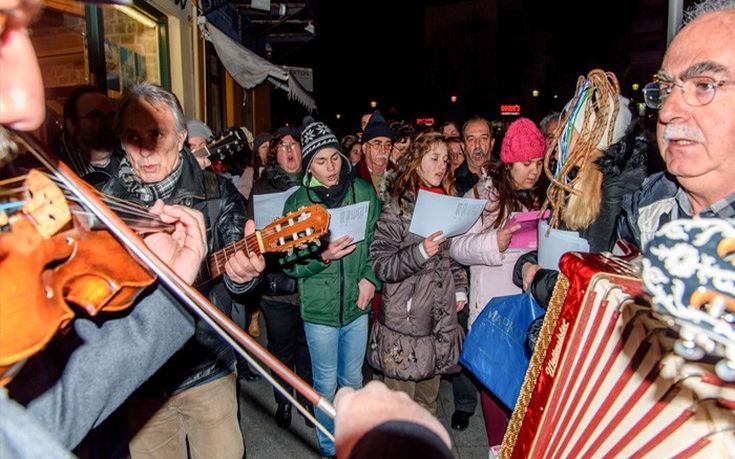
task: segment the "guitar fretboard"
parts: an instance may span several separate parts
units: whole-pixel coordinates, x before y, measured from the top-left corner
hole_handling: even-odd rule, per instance
[[[225,271],[225,265],[228,259],[238,251],[241,250],[248,256],[252,253],[261,255],[256,232],[232,244],[230,244],[208,256],[201,268],[194,285],[198,285],[222,275]]]

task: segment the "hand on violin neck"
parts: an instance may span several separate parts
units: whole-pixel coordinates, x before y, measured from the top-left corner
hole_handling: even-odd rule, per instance
[[[146,245],[180,277],[190,284],[195,280],[201,263],[207,252],[207,246],[205,225],[202,213],[196,210],[177,205],[173,206],[165,205],[159,199],[149,211],[153,214],[157,215],[166,223],[172,223],[175,227],[173,233],[169,234],[163,232],[151,234],[144,239]]]
[[[262,255],[253,253],[247,254],[239,249],[235,254],[229,257],[225,265],[225,272],[234,283],[243,284],[249,282],[260,275],[265,270],[265,260]],[[255,233],[255,225],[253,220],[247,220],[245,227],[245,235],[248,236]]]

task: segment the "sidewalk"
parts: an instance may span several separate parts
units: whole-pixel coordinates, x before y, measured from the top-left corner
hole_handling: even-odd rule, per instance
[[[281,459],[320,458],[313,428],[307,428],[302,417],[294,409],[292,413],[292,422],[289,429],[282,429],[276,426],[273,416],[276,407],[271,386],[264,379],[254,382],[240,382],[240,396],[241,406],[240,421],[245,436],[246,454],[249,459]],[[440,387],[438,410],[439,418],[451,435],[455,457],[462,459],[484,459],[488,457],[487,439],[479,403],[476,411],[470,422],[470,426],[463,433],[450,429],[450,419],[453,412],[453,404],[451,384],[443,380]],[[258,341],[265,343],[265,332],[263,327],[263,331]]]

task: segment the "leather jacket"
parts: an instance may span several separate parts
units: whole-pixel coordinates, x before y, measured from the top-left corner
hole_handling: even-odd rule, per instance
[[[205,175],[189,150],[185,149],[182,154],[183,170],[172,196],[165,200],[166,204],[177,204],[196,209],[203,213],[207,231],[208,255],[243,238],[247,215],[242,197],[230,181],[208,172],[210,180],[216,176],[218,197],[213,197],[213,188],[207,193]],[[233,350],[212,328],[197,318],[195,335],[140,389],[145,394],[173,394],[204,383],[233,371],[235,358]],[[237,284],[226,275],[197,287],[213,304],[227,315],[231,314],[233,301],[240,301],[240,296],[255,287],[260,281],[259,277],[246,284]],[[115,176],[102,187],[103,193],[133,201],[137,201],[123,186],[119,177]]]

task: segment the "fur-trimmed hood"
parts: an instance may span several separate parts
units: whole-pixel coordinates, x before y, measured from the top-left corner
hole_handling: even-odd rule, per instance
[[[655,145],[651,136],[642,128],[638,122],[634,122],[628,131],[622,139],[605,150],[604,154],[596,163],[599,167],[605,179],[619,176],[627,171],[641,168],[646,166],[649,151],[655,151]]]
[[[402,217],[406,216],[410,219],[413,213],[415,207],[416,195],[413,191],[407,190],[403,192],[402,199],[390,192],[393,182],[398,178],[398,174],[396,170],[391,170],[386,172],[386,176],[378,192],[378,195],[382,202],[384,208],[390,208],[393,212]]]

